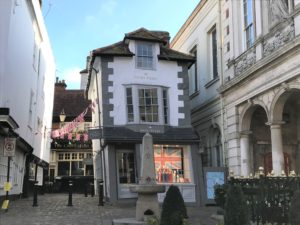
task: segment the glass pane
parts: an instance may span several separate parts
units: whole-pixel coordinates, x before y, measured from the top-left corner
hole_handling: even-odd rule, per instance
[[[118,152],[117,155],[118,167],[118,171],[119,183],[122,184],[128,184],[135,183],[135,170],[134,153],[124,152]]]
[[[128,114],[128,122],[133,122],[134,121],[134,117],[133,114]]]
[[[126,88],[126,92],[127,96],[132,96],[132,89],[130,88]]]
[[[159,145],[161,146],[155,147],[154,154],[155,161],[156,177],[157,181],[161,183],[187,183],[191,182],[190,177],[190,172],[189,170],[185,170],[184,162],[189,162],[189,160],[184,158],[184,151],[182,147],[168,146],[170,147],[163,146]],[[160,149],[161,151],[158,150]]]
[[[58,174],[56,175],[61,176],[67,175],[68,177],[69,173],[70,167],[70,162],[58,162]]]
[[[132,114],[133,112],[133,106],[132,105],[127,107],[128,113],[128,114]]]
[[[80,165],[78,161],[73,161],[71,165],[72,165],[71,175],[84,175],[84,171],[83,168],[78,167],[80,166]]]

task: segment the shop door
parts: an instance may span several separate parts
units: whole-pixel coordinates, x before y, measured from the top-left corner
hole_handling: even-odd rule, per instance
[[[272,154],[271,152],[264,155],[264,163],[265,173],[269,173],[271,172],[273,168],[272,161]],[[290,163],[290,157],[288,153],[284,153],[284,161],[285,173],[288,174],[289,174],[291,166]]]
[[[127,150],[120,150],[118,151],[117,152],[117,169],[118,189],[118,197],[119,199],[124,198],[133,198],[137,197],[137,193],[132,193],[129,188],[132,184],[136,184],[136,174],[135,159],[135,155],[133,151]]]

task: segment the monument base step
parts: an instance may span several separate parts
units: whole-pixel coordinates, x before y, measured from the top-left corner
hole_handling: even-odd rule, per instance
[[[113,225],[146,225],[146,222],[144,221],[138,221],[134,218],[123,218],[121,219],[113,219],[112,224]]]

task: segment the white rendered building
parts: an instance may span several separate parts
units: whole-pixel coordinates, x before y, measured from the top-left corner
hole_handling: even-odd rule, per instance
[[[16,138],[16,147],[15,156],[11,158],[10,167],[10,181],[12,188],[9,193],[11,195],[18,195],[22,193],[26,196],[30,181],[38,181],[42,186],[43,178],[43,168],[47,167],[49,161],[50,147],[50,139],[49,132],[51,127],[55,74],[55,64],[50,44],[44,22],[41,9],[41,1],[35,0],[6,0],[0,2],[0,102],[0,196],[5,195],[4,187],[7,177],[7,168],[8,158],[3,155],[3,148],[4,140],[7,136]]]

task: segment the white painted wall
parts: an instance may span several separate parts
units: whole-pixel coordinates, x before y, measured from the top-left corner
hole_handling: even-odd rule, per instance
[[[113,62],[108,65],[109,68],[113,68],[114,74],[109,76],[109,81],[113,81],[113,86],[109,87],[109,91],[113,93],[113,97],[109,102],[114,105],[114,110],[110,114],[114,119],[114,125],[123,125],[127,124],[126,98],[126,94],[124,85],[134,84],[151,85],[168,87],[169,89],[169,110],[170,126],[178,126],[178,119],[184,118],[184,114],[178,112],[178,108],[183,106],[183,101],[179,101],[177,96],[183,95],[183,91],[177,88],[178,84],[182,82],[182,78],[178,78],[178,72],[182,71],[181,67],[177,66],[177,62],[171,62],[162,60],[156,61],[156,70],[147,70],[137,69],[135,65],[135,57],[130,58],[124,57],[115,57]],[[135,45],[133,40],[129,46],[131,52],[135,52]],[[159,54],[159,47],[157,43],[155,47],[156,54]]]
[[[32,2],[36,23],[36,28],[34,28],[32,18],[30,11],[31,6],[29,2],[24,0],[16,1],[0,1],[1,15],[1,21],[5,14],[5,23],[2,28],[6,32],[6,38],[1,39],[0,46],[4,51],[1,51],[1,55],[0,61],[2,65],[0,75],[1,91],[0,106],[10,108],[10,114],[21,127],[15,131],[34,148],[34,154],[49,162],[49,143],[47,134],[51,127],[53,100],[55,73],[55,64],[53,55],[44,22],[40,6],[38,0],[33,0]],[[33,63],[33,54],[34,48],[35,34],[42,39],[40,43],[40,68],[34,68]],[[32,114],[31,123],[29,120],[30,97],[32,93],[32,105],[31,103]],[[38,117],[40,121],[40,125],[38,127]]]
[[[0,107],[6,107],[10,109],[10,114],[18,124],[19,128],[15,130],[26,142],[34,148],[33,154],[46,161],[49,162],[50,146],[50,137],[49,133],[51,128],[55,77],[55,63],[50,43],[44,22],[40,5],[38,0],[19,0],[17,1],[11,0],[0,1],[0,95]],[[39,67],[33,67],[34,61],[33,57],[35,41],[39,42],[40,56],[37,60]],[[16,156],[13,162],[19,162],[18,169],[24,172],[24,154],[20,152],[20,160]],[[23,178],[19,177],[19,187],[18,191],[22,191],[22,186]],[[29,119],[30,111],[31,107],[31,120]]]

